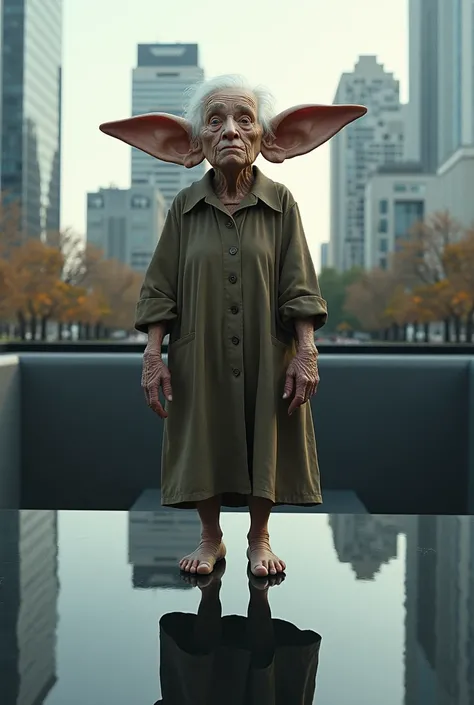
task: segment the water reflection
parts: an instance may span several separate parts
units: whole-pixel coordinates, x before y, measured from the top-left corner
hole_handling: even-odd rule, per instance
[[[154,512],[133,510],[129,512],[129,562],[133,567],[132,578],[133,588],[190,588],[189,584],[182,582],[177,566],[180,558],[188,553],[191,547],[198,544],[200,539],[200,524],[197,512],[166,509],[159,509]]]
[[[342,563],[350,563],[355,574],[357,580],[373,580],[380,571],[381,567],[397,557],[397,549],[398,537],[402,530],[398,517],[390,515],[377,515],[361,514],[357,515],[335,514],[329,516],[329,524],[333,533],[334,546],[338,559]]]
[[[21,512],[13,511],[0,511],[0,702],[4,705],[41,705],[56,682],[56,632],[58,620],[57,603],[59,592],[57,534],[57,511],[25,510]]]
[[[224,560],[216,568],[212,576],[187,576],[188,583],[197,585],[202,592],[197,614],[174,612],[163,615],[160,620],[160,675],[162,698],[156,705],[219,705],[224,698],[229,705],[312,705],[315,691],[321,636],[310,630],[302,631],[290,622],[272,618],[268,595],[268,589],[282,583],[283,575],[257,580],[248,572],[249,599],[246,617],[234,615],[222,617],[222,606],[220,598],[221,580],[226,567]]]
[[[465,516],[349,516],[335,515],[329,517],[336,553],[341,563],[350,563],[358,580],[375,579],[383,565],[398,557],[398,538],[402,533],[406,537],[404,682],[405,688],[404,705],[416,705],[432,703],[439,705],[474,705],[474,518]]]

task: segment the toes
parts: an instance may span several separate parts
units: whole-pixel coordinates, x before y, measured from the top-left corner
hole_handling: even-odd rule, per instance
[[[277,569],[275,566],[278,564],[271,560],[268,563],[268,572],[270,575],[274,575],[277,573]]]
[[[199,561],[197,560],[193,560],[191,566],[190,571],[191,569],[191,573],[195,574],[197,571],[199,565]]]
[[[264,577],[268,576],[268,570],[266,566],[265,567],[264,562],[261,562],[261,563],[254,565],[252,569],[252,573],[257,577]]]
[[[212,567],[210,563],[206,561],[201,561],[197,567],[197,571],[199,574],[206,575],[210,574],[212,571]]]

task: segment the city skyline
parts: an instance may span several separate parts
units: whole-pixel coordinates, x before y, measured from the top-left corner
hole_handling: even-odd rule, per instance
[[[248,52],[243,51],[240,36],[231,37],[222,29],[220,19],[209,2],[198,7],[191,4],[169,9],[166,26],[156,29],[160,14],[151,0],[139,0],[121,14],[114,12],[111,0],[104,0],[100,7],[88,0],[80,4],[72,0],[65,6],[64,34],[62,227],[70,226],[85,236],[85,194],[108,186],[112,180],[120,189],[129,187],[131,150],[99,133],[98,126],[101,122],[131,116],[131,79],[138,44],[182,40],[198,44],[205,76],[234,72],[243,73],[251,82],[267,84],[276,96],[278,110],[303,102],[333,103],[339,76],[345,71],[350,71],[360,54],[375,54],[402,83],[402,100],[406,99],[407,53],[406,6],[396,8],[388,25],[385,17],[394,4],[387,0],[367,0],[362,6],[339,0],[329,7],[323,2],[301,5],[298,31],[286,36],[282,18],[272,12],[273,5],[266,1],[255,8],[254,23],[246,29]],[[287,185],[300,205],[312,255],[318,264],[320,244],[329,238],[329,147],[325,145],[311,154],[280,165],[258,163],[268,176]],[[87,58],[81,48],[81,31],[87,29],[88,38]],[[284,37],[285,52],[275,50],[275,35]],[[314,67],[311,81],[302,67]],[[200,19],[205,13],[209,20],[203,28]],[[254,59],[256,47],[261,55],[257,64]],[[324,25],[317,22],[322,15],[325,19]],[[346,21],[340,23],[341,12]],[[108,48],[104,53],[104,37]],[[90,16],[97,18],[91,25]]]

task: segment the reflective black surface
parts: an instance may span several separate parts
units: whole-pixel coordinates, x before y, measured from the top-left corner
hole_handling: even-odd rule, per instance
[[[471,705],[474,701],[474,519],[467,517],[410,517],[355,515],[276,515],[272,527],[274,548],[288,562],[287,579],[268,588],[268,602],[262,584],[249,585],[245,555],[246,514],[225,514],[222,519],[229,553],[221,584],[182,580],[175,561],[196,543],[200,530],[193,512],[175,511],[117,513],[33,511],[0,512],[0,704],[5,705],[142,705],[152,705],[166,695],[165,705],[226,703],[244,705],[310,705],[314,703],[382,705]]]

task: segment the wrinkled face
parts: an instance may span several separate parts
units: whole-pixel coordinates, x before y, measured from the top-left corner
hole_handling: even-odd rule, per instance
[[[212,166],[223,171],[229,170],[234,171],[252,165],[260,151],[263,130],[257,121],[257,103],[253,94],[237,89],[227,89],[213,94],[206,99],[204,107],[204,123],[200,133],[204,155]]]

